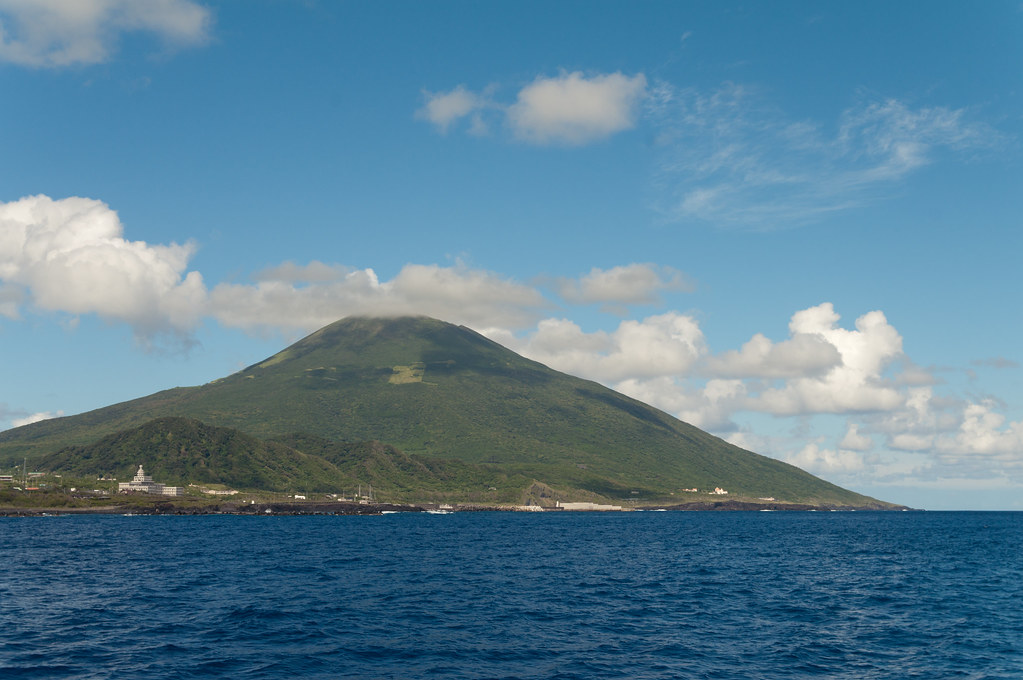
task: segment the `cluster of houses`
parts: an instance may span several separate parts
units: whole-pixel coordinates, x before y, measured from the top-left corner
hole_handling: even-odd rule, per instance
[[[24,489],[34,491],[40,490],[41,486],[32,486],[34,480],[44,477],[46,473],[40,472],[24,472],[20,475],[0,475],[0,483],[6,483],[11,484],[20,483],[24,485]],[[13,487],[21,491],[22,487]],[[43,483],[42,487],[47,486]]]

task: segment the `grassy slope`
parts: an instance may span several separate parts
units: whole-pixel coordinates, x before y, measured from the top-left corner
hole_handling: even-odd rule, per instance
[[[296,431],[331,440],[382,440],[410,454],[500,465],[506,473],[619,498],[638,490],[640,497],[662,496],[679,488],[723,486],[734,494],[783,498],[794,501],[863,504],[871,500],[834,486],[785,463],[746,452],[648,406],[594,383],[562,374],[521,357],[467,329],[425,318],[378,319],[352,318],[330,325],[261,363],[201,387],[176,389],[77,416],[39,423],[0,434],[0,458],[36,457],[58,445],[87,443],[103,435],[165,415],[187,416],[268,439]]]

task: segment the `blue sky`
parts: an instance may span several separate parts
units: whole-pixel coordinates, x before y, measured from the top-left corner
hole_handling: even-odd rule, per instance
[[[255,363],[316,328],[349,314],[420,313],[471,326],[520,353],[635,396],[746,448],[799,465],[833,482],[888,500],[931,509],[1023,509],[1022,224],[1023,5],[1018,2],[934,3],[458,2],[422,3],[150,0],[0,0],[0,430],[52,416],[74,414],[178,385],[198,385]]]

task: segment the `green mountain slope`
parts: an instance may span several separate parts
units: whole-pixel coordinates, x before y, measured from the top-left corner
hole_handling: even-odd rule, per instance
[[[217,426],[234,428],[258,438],[280,437],[297,432],[332,441],[382,440],[412,456],[498,465],[505,473],[613,498],[665,499],[682,488],[724,488],[734,495],[776,498],[804,502],[868,505],[872,500],[828,483],[790,465],[742,450],[653,408],[594,383],[563,374],[522,357],[468,329],[427,318],[405,317],[396,319],[348,318],[326,327],[264,361],[225,378],[199,387],[178,388],[80,415],[46,421],[0,433],[0,460],[20,461],[23,456],[34,460],[63,446],[88,444],[103,436],[165,416],[189,417]]]
[[[213,427],[192,419],[168,417],[153,420],[139,427],[117,432],[88,445],[68,447],[43,457],[38,463],[40,468],[77,476],[108,474],[123,480],[130,479],[139,463],[144,465],[149,474],[171,485],[204,484],[223,484],[245,488],[285,491],[290,489],[333,490],[347,481],[334,466],[318,456],[304,454],[282,443],[263,441],[233,429]]]
[[[429,459],[409,455],[378,442],[335,442],[308,435],[294,435],[277,440],[263,441],[234,429],[211,426],[190,418],[169,417],[152,420],[139,427],[113,433],[89,445],[68,447],[39,459],[38,468],[72,477],[111,476],[122,480],[131,478],[139,464],[154,478],[171,485],[224,485],[242,490],[337,493],[376,489],[376,496],[388,501],[468,500],[498,502],[519,502],[531,481],[520,476],[510,476],[498,470],[461,462]]]

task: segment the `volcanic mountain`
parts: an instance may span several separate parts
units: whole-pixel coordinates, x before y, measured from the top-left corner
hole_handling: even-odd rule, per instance
[[[259,440],[275,440],[295,452],[332,462],[322,452],[339,443],[376,441],[423,468],[433,462],[457,466],[461,485],[478,470],[480,484],[496,475],[558,490],[561,496],[668,502],[683,499],[685,489],[726,489],[731,497],[764,498],[820,504],[884,507],[889,505],[830,484],[791,465],[741,449],[647,405],[598,384],[561,373],[519,355],[469,329],[425,317],[377,318],[349,317],[325,327],[267,359],[227,377],[200,386],[176,388],[82,414],[40,422],[0,433],[0,463],[9,465],[24,459],[80,469],[82,452],[104,439],[146,427],[153,419],[186,418],[212,428],[229,429]],[[136,464],[125,449],[123,467]],[[259,450],[263,461],[277,449]],[[188,432],[201,431],[192,423]]]

